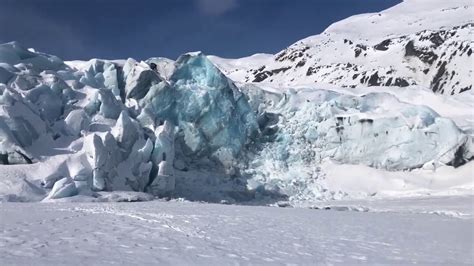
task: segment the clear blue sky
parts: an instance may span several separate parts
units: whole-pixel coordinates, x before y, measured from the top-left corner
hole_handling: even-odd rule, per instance
[[[250,55],[258,52],[275,53],[298,40],[321,32],[332,23],[355,14],[380,11],[401,2],[398,0],[153,0],[0,0],[0,42],[18,41],[25,46],[56,55],[66,60],[75,59],[87,59],[95,57],[108,59],[133,57],[139,59],[144,59],[154,56],[164,56],[174,59],[182,53],[200,50],[207,54],[212,54],[232,58]]]

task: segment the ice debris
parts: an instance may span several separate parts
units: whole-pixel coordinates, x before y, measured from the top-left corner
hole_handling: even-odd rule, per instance
[[[55,182],[53,187],[51,191],[46,198],[47,199],[57,199],[61,198],[74,196],[77,195],[78,191],[73,180],[71,178],[65,177]]]

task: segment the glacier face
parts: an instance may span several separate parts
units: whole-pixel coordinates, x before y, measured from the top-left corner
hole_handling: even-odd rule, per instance
[[[245,95],[202,54],[185,54],[174,64],[173,75],[163,77],[146,63],[129,59],[122,64],[110,61],[94,59],[82,65],[80,69],[69,67],[56,57],[30,51],[15,43],[1,44],[2,85],[0,84],[2,109],[0,119],[2,140],[1,145],[2,163],[6,165],[31,163],[41,165],[54,164],[58,166],[38,174],[44,189],[52,189],[46,199],[58,198],[79,193],[90,195],[103,190],[110,191],[123,190],[147,191],[160,195],[171,194],[174,189],[174,161],[178,160],[182,169],[198,165],[205,165],[224,172],[233,172],[245,146],[259,134],[255,115],[248,103]],[[38,143],[49,143],[47,147]]]
[[[34,199],[52,200],[70,196],[100,197],[99,192],[124,190],[143,191],[160,196],[187,196],[226,191],[225,200],[246,200],[265,195],[281,195],[301,199],[338,197],[334,191],[327,191],[321,181],[326,175],[319,165],[326,159],[341,163],[360,164],[391,171],[441,167],[445,165],[460,166],[473,157],[472,136],[459,129],[451,119],[440,117],[432,108],[404,103],[391,94],[379,92],[356,95],[326,89],[304,88],[273,89],[249,84],[237,86],[227,77],[202,53],[190,53],[182,56],[175,62],[161,58],[153,58],[141,63],[135,60],[113,61],[94,59],[87,62],[66,64],[56,57],[27,50],[16,43],[0,44],[0,136],[1,170],[10,173],[12,164],[24,164],[25,169],[40,169],[33,174],[21,172],[27,186],[43,196],[35,195]],[[25,186],[13,186],[12,191],[0,195],[6,199],[30,200],[19,191]]]
[[[343,191],[328,191],[324,185],[326,174],[320,166],[328,160],[342,164],[359,164],[389,171],[403,171],[419,168],[434,170],[447,165],[458,166],[473,157],[472,150],[473,140],[472,136],[459,129],[452,120],[440,116],[432,109],[426,106],[409,104],[401,101],[392,94],[384,92],[375,92],[359,95],[352,95],[326,89],[303,88],[291,89],[278,93],[260,88],[254,85],[244,85],[243,90],[249,93],[251,102],[261,102],[262,95],[266,100],[265,107],[257,106],[259,121],[266,125],[262,133],[267,138],[258,152],[250,161],[246,173],[252,177],[248,182],[249,189],[275,190],[286,195],[291,195],[291,200],[334,199],[346,196]]]

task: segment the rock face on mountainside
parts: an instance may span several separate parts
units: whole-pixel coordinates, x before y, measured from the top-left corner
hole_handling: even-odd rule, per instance
[[[274,55],[253,63],[258,67],[243,68],[229,60],[214,58],[218,66],[234,80],[244,82],[266,83],[281,86],[308,85],[317,83],[330,84],[342,87],[393,86],[400,87],[419,85],[429,88],[435,93],[446,94],[455,94],[472,90],[474,50],[473,40],[474,24],[472,17],[474,7],[471,1],[440,1],[408,0],[395,7],[376,14],[358,15],[336,23],[321,34],[303,39]]]

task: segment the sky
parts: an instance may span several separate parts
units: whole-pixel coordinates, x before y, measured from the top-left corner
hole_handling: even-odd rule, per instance
[[[0,0],[0,42],[19,41],[24,47],[32,47],[40,51],[56,55],[65,60],[98,58],[109,59],[118,59],[132,57],[141,60],[156,56],[161,56],[175,59],[181,54],[191,51],[199,51],[228,58],[244,57],[256,53],[275,53],[303,38],[320,33],[332,23],[355,14],[377,12],[397,4],[401,0]]]

